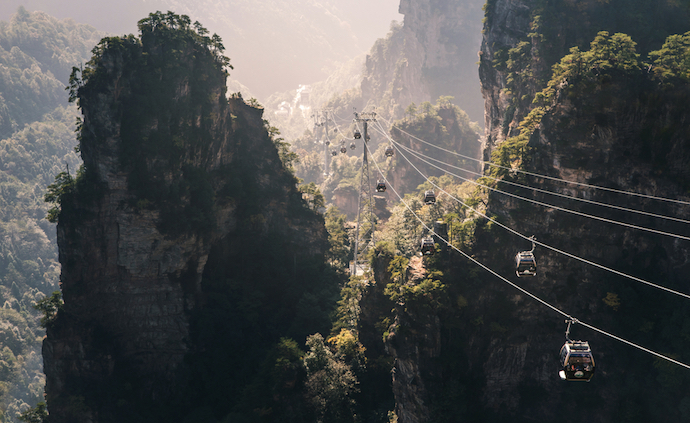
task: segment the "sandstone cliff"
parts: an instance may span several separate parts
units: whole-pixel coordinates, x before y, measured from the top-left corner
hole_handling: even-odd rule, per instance
[[[398,11],[405,16],[403,24],[393,28],[388,37],[377,41],[367,56],[361,87],[364,106],[370,103],[381,106],[392,116],[400,118],[409,104],[435,100],[440,96],[455,96],[454,102],[467,112],[472,120],[477,121],[482,117],[480,92],[477,88],[476,59],[480,44],[482,2],[473,0],[459,2],[430,0],[402,0]]]
[[[660,81],[658,63],[646,58],[647,53],[660,48],[669,34],[689,30],[679,19],[689,12],[681,5],[653,2],[553,2],[499,0],[487,2],[480,70],[486,115],[485,158],[529,172],[648,195],[688,201],[687,80]],[[398,421],[555,421],[559,419],[597,421],[683,421],[690,417],[690,398],[683,387],[690,381],[687,371],[576,324],[570,336],[591,341],[597,363],[597,374],[589,384],[564,383],[558,377],[558,352],[564,340],[564,318],[455,254],[430,266],[443,271],[446,302],[411,320],[405,302],[395,309],[393,330],[404,320],[406,337],[396,335],[394,388]],[[687,363],[689,303],[684,299],[585,264],[545,248],[536,247],[539,276],[529,279],[515,277],[513,263],[515,252],[530,249],[529,242],[479,218],[470,243],[460,242],[461,247],[492,269],[569,314],[602,329]],[[599,264],[687,293],[688,244],[686,240],[579,217],[552,207],[541,207],[495,192],[480,195],[489,215],[526,236],[535,235],[539,241]],[[486,174],[571,196],[683,219],[689,211],[688,206],[559,183],[513,172],[497,171],[485,168]],[[500,183],[492,184],[496,188],[556,206],[686,237],[690,234],[685,224],[565,199]],[[603,29],[592,51],[626,39],[612,34],[618,31],[630,33],[641,58],[628,68],[616,54],[599,56],[571,73],[562,72],[579,56],[566,57],[558,69],[553,67],[576,46],[584,53]],[[611,52],[623,53],[623,44]]]
[[[52,422],[179,421],[186,415],[217,413],[230,403],[218,402],[217,395],[235,395],[238,401],[265,349],[285,333],[302,339],[325,323],[315,318],[320,304],[310,304],[311,317],[299,318],[304,293],[330,289],[314,273],[327,242],[323,219],[304,206],[294,178],[283,166],[262,117],[262,110],[249,106],[240,98],[225,99],[225,61],[219,39],[207,37],[183,16],[155,14],[140,22],[141,36],[104,39],[73,88],[83,114],[79,137],[84,168],[71,191],[62,197],[58,236],[64,306],[48,329],[44,347],[47,398]]]

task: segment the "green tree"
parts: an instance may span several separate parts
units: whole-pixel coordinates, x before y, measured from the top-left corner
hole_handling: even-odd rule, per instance
[[[47,423],[49,415],[47,409],[45,402],[39,402],[36,406],[26,411],[20,415],[19,420],[23,422],[30,423]]]
[[[586,58],[594,68],[603,71],[610,69],[616,69],[624,71],[633,71],[640,68],[639,55],[636,51],[636,44],[628,34],[619,33],[615,33],[611,37],[607,31],[600,31],[590,45],[590,50],[586,53]]]
[[[284,167],[288,171],[293,175],[295,174],[295,166],[300,160],[299,155],[290,149],[291,144],[285,141],[284,138],[280,137],[280,130],[272,125],[266,120],[263,121],[270,137],[278,151],[279,156]]]
[[[306,344],[309,350],[304,359],[304,363],[307,370],[306,394],[309,401],[316,413],[317,422],[321,423],[326,422],[332,423],[349,422],[355,422],[353,395],[358,391],[358,382],[356,377],[349,366],[341,360],[337,359],[326,345],[322,336],[318,333],[308,337]]]
[[[58,311],[62,308],[63,304],[62,296],[60,291],[54,291],[52,295],[41,300],[37,302],[34,306],[35,309],[43,313],[40,322],[42,327],[46,327],[54,321],[57,316]]]
[[[75,179],[71,175],[68,168],[64,171],[59,173],[55,178],[55,182],[49,185],[43,201],[54,204],[49,210],[46,219],[52,223],[57,223],[60,212],[61,203],[65,196],[73,191]]]
[[[337,207],[333,205],[329,205],[324,215],[325,223],[329,236],[329,249],[327,253],[327,257],[331,264],[337,267],[344,268],[348,265],[350,253],[350,245],[348,233],[345,228],[346,216],[339,211]]]
[[[649,57],[652,61],[654,74],[660,80],[666,82],[676,79],[687,82],[690,78],[690,31],[683,34],[678,34],[669,36],[660,50],[650,52]]]
[[[318,187],[314,182],[305,185],[301,185],[299,189],[307,203],[310,209],[316,212],[317,211],[325,207],[325,200]]]

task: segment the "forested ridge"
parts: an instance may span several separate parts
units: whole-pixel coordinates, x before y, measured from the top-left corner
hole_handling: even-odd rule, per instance
[[[73,149],[76,144],[74,133],[76,109],[68,105],[66,87],[72,67],[84,61],[100,36],[96,29],[69,21],[61,21],[39,12],[29,13],[21,7],[9,22],[0,22],[0,273],[3,308],[0,341],[2,360],[0,364],[0,415],[4,421],[16,421],[17,415],[43,399],[44,381],[41,353],[41,340],[44,334],[40,321],[41,313],[32,307],[57,290],[60,270],[58,260],[54,225],[44,220],[48,208],[43,199],[47,186],[53,182],[56,174],[68,168],[74,174],[80,162]]]

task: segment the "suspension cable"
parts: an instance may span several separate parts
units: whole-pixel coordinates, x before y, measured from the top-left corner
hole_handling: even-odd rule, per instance
[[[410,207],[399,194],[391,184],[391,190],[395,193],[398,198],[415,217],[421,224],[426,229],[430,232],[435,235],[450,247],[461,254],[475,264],[481,267],[504,282],[510,285],[526,295],[565,317],[569,319],[574,320],[586,327],[631,346],[685,368],[690,370],[690,365],[684,363],[631,342],[588,324],[572,317],[568,314],[556,307],[545,301],[521,287],[515,284],[483,264],[453,245],[448,241],[439,236],[430,228],[423,221]],[[372,160],[377,168],[380,170],[378,163],[372,158]],[[387,178],[385,183],[389,184]],[[365,143],[365,148],[368,148]]]
[[[428,156],[402,144],[394,140],[389,137],[390,142],[418,157],[422,157],[446,166],[471,174],[497,182],[533,190],[537,192],[560,197],[572,200],[614,209],[661,219],[673,221],[686,224],[690,224],[689,220],[637,210],[611,204],[599,202],[551,191],[538,188],[481,174],[481,173],[450,164],[438,159]],[[484,186],[486,185],[477,183],[469,179],[457,176],[461,179]],[[376,129],[381,134],[386,135],[385,130],[381,127]],[[445,172],[446,170],[436,167]]]
[[[690,295],[665,287],[625,273],[588,260],[538,241],[532,237],[528,237],[501,223],[472,207],[468,205],[460,199],[445,191],[440,186],[433,182],[426,176],[398,149],[400,154],[424,179],[440,191],[470,210],[484,218],[501,227],[509,232],[543,247],[576,260],[598,268],[635,281],[676,295],[690,300]]]
[[[419,158],[420,160],[449,174],[456,177],[486,188],[493,191],[515,198],[542,206],[588,218],[618,225],[630,228],[667,236],[674,238],[686,240],[690,240],[690,237],[635,225],[617,221],[576,211],[550,204],[531,199],[507,192],[485,185],[483,185],[467,178],[454,174],[431,163],[423,159]],[[399,153],[405,157],[399,148],[398,149]]]
[[[690,205],[689,201],[678,200],[630,191],[620,190],[612,188],[588,184],[549,176],[503,166],[493,163],[490,161],[486,161],[461,154],[441,147],[417,137],[392,124],[392,123],[384,118],[381,118],[392,128],[394,128],[414,139],[438,149],[454,155],[481,163],[482,166],[487,165],[498,168],[537,177],[579,186],[607,191],[622,194],[650,199],[654,200],[670,202],[679,204]]]

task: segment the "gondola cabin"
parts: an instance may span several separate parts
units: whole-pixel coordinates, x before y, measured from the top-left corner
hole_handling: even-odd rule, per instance
[[[385,192],[386,190],[386,185],[384,181],[380,180],[377,183],[376,187],[376,191],[379,192]]]
[[[433,255],[435,252],[435,245],[432,237],[426,237],[422,239],[421,246],[421,251],[422,255]]]
[[[354,139],[359,139],[361,138],[361,134],[359,130],[355,130],[354,133]]]
[[[436,202],[436,198],[435,194],[433,190],[426,190],[424,196],[424,201],[426,205],[430,205],[435,203]]]
[[[384,153],[386,157],[392,157],[394,154],[394,150],[392,146],[388,146],[385,150],[385,152]]]
[[[536,276],[537,272],[537,268],[536,261],[534,255],[531,251],[524,251],[516,254],[515,261],[516,271],[517,277],[529,277]]]
[[[572,341],[568,340],[561,349],[560,354],[560,363],[562,368],[559,372],[559,375],[562,380],[573,381],[584,381],[589,382],[595,371],[595,365],[593,356],[588,342],[584,341]]]

